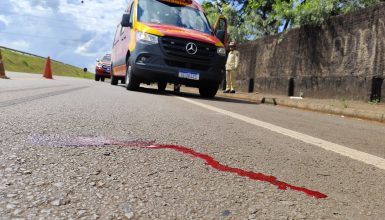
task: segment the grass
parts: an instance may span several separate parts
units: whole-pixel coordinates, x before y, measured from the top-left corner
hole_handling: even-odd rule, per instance
[[[348,108],[348,104],[346,100],[344,99],[342,99],[342,104],[343,108]]]
[[[15,52],[7,49],[1,48],[1,52],[5,68],[6,71],[23,72],[41,74],[43,73],[46,59],[41,58]],[[93,79],[95,75],[89,72],[84,73],[83,69],[70,65],[54,61],[51,60],[53,75],[59,76],[63,76]]]

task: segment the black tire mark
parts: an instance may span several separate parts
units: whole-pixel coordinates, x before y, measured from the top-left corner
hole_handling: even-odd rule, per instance
[[[0,94],[7,93],[18,92],[23,91],[27,91],[38,90],[42,89],[55,88],[64,87],[69,85],[67,84],[63,85],[54,86],[38,87],[30,88],[18,89],[4,90],[0,90]]]
[[[23,103],[45,98],[53,96],[61,95],[66,93],[73,92],[79,90],[86,89],[84,88],[89,88],[89,86],[81,86],[83,87],[78,87],[69,89],[51,92],[48,93],[31,96],[20,98],[15,99],[2,102],[0,102],[0,108],[7,107]]]

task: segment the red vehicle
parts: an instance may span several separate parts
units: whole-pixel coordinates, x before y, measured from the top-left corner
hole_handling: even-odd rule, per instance
[[[101,60],[97,60],[95,71],[95,81],[100,81],[98,80],[105,81],[105,78],[110,78],[111,70],[111,56],[110,54],[106,54]]]
[[[223,78],[226,59],[226,50],[225,46],[227,39],[227,20],[221,16],[212,30],[201,6],[193,0],[131,0],[116,31],[112,51],[112,63],[111,84],[116,86],[119,80],[123,80],[128,90],[137,90],[141,83],[158,83],[158,90],[165,90],[167,83],[181,84],[192,87],[197,87],[202,97],[214,97]]]

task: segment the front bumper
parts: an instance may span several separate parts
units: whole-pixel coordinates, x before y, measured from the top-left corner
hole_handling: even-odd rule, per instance
[[[102,68],[96,68],[95,70],[95,74],[99,76],[109,78],[110,76],[110,71],[107,70]]]
[[[130,63],[132,67],[133,73],[136,76],[143,82],[149,83],[156,82],[165,82],[179,84],[194,87],[198,87],[204,83],[220,83],[224,76],[224,69],[226,58],[216,54],[206,60],[198,60],[191,57],[171,56],[165,53],[160,44],[149,44],[138,42],[135,49],[130,56]],[[185,79],[178,76],[180,71],[195,73],[199,73],[199,80]]]

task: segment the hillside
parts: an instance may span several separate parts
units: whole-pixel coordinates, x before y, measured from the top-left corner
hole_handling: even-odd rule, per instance
[[[6,71],[23,72],[42,74],[46,60],[43,58],[22,53],[14,51],[4,48],[0,48],[2,55]],[[93,79],[95,75],[89,72],[84,73],[83,69],[73,66],[52,60],[52,67],[53,75],[60,76],[65,76],[83,78]]]

